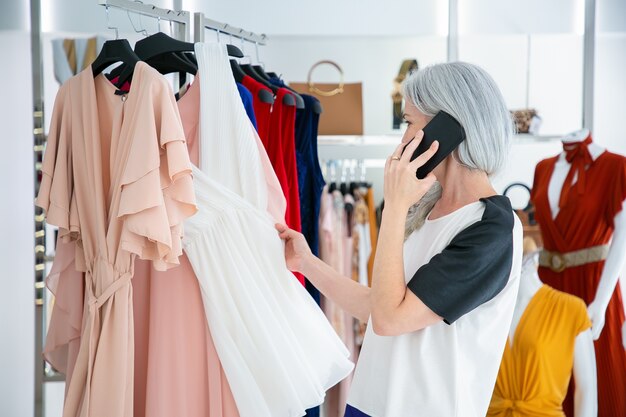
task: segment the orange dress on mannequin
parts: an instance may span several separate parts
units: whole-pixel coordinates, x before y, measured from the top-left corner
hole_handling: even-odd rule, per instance
[[[563,417],[562,403],[566,395],[574,361],[576,337],[592,326],[583,302],[578,298],[543,285],[536,293],[530,301],[522,315],[513,338],[507,340],[496,384],[487,417]]]
[[[626,197],[626,157],[606,151],[594,160],[587,160],[588,166],[584,173],[584,181],[575,183],[568,192],[557,216],[553,219],[548,196],[548,187],[559,155],[542,161],[536,166],[532,197],[546,250],[564,253],[610,243],[614,228],[613,219],[622,209],[622,203]],[[621,328],[625,318],[621,293],[618,287],[613,293],[606,312],[605,324],[599,340],[595,342],[598,382],[598,417],[626,416],[626,352],[622,344]],[[604,266],[604,261],[567,268],[560,273],[545,267],[539,267],[539,274],[542,281],[556,289],[581,297],[588,306],[594,299]],[[562,408],[567,416],[573,416],[573,383]]]

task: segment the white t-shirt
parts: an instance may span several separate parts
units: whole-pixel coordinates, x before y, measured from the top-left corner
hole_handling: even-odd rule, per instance
[[[348,404],[371,417],[485,417],[491,398],[511,320],[518,290],[522,256],[522,226],[506,197],[494,196],[466,206],[446,216],[428,221],[405,241],[403,254],[406,284],[422,301],[445,321],[411,333],[390,337],[376,335],[373,331],[370,319],[349,395]]]

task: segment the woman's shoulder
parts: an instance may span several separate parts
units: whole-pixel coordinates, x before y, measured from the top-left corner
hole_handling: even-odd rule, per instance
[[[495,195],[479,199],[484,205],[484,209],[481,220],[476,225],[476,227],[482,229],[483,232],[494,233],[496,234],[509,233],[514,229],[516,221],[517,220],[510,201],[508,197],[501,195]]]

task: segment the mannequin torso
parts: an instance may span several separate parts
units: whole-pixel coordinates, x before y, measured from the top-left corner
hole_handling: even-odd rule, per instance
[[[626,260],[626,210],[622,210],[614,218],[614,232],[600,282],[597,289],[594,301],[588,307],[590,317],[593,324],[592,332],[594,339],[598,339],[604,325],[605,312],[616,285],[619,276]],[[559,157],[555,165],[550,181],[548,191],[548,198],[553,219],[559,214],[559,200],[565,179],[570,169],[570,164],[565,157],[565,151]],[[564,144],[580,142],[587,138],[590,133],[588,129],[583,129],[565,136],[562,140]],[[592,142],[587,146],[594,162],[606,150]],[[577,180],[575,175],[573,182]],[[626,349],[626,339],[624,344]]]

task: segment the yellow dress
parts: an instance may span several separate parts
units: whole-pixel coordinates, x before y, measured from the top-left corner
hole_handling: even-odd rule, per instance
[[[576,297],[543,285],[530,301],[520,320],[513,339],[513,345],[508,339],[504,352],[494,392],[487,416],[492,417],[564,417],[562,405],[566,395],[573,367],[575,340],[580,333],[590,328],[591,324],[584,302]]]

